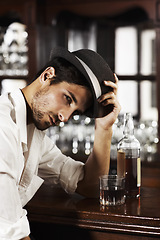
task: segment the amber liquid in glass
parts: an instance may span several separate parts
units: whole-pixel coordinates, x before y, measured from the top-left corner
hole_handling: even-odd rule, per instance
[[[125,196],[124,192],[125,190],[120,187],[111,187],[104,189],[100,189],[100,203],[103,205],[114,205],[123,204],[125,201],[125,197],[123,196]]]

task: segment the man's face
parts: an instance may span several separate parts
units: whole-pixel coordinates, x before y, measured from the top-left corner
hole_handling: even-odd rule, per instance
[[[53,125],[54,126],[59,124],[59,122],[67,122],[72,116],[76,114],[80,114],[87,110],[90,106],[92,97],[91,96],[91,92],[84,87],[74,84],[70,84],[66,82],[61,82],[61,83],[50,85],[52,86],[46,85],[44,86],[39,90],[36,93],[32,98],[31,107],[33,115],[33,120],[37,128],[41,130],[44,130]]]

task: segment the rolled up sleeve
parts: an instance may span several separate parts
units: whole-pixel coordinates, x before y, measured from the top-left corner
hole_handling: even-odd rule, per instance
[[[38,173],[42,178],[51,183],[56,184],[60,183],[64,190],[70,194],[74,193],[77,187],[77,183],[81,180],[83,179],[84,173],[84,163],[80,162],[81,161],[76,161],[73,159],[64,155],[57,147],[57,146],[52,143],[50,139],[46,136],[44,140],[43,147],[46,150],[43,156],[39,166],[39,171]]]

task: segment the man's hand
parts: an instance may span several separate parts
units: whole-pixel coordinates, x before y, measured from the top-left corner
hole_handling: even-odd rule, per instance
[[[111,92],[107,93],[103,95],[98,99],[99,103],[103,105],[104,109],[106,107],[107,109],[108,105],[112,104],[113,108],[113,109],[110,113],[105,116],[101,118],[97,118],[96,121],[96,127],[100,127],[104,130],[110,129],[115,121],[121,109],[121,107],[117,99],[118,80],[117,76],[114,73],[115,79],[115,83],[114,83],[110,81],[104,81],[104,84],[107,86],[111,87],[114,90]]]

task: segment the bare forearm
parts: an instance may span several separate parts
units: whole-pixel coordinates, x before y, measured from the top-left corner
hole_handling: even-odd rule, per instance
[[[86,167],[88,170],[89,172],[92,168],[93,169],[96,171],[92,172],[92,176],[88,174],[87,176],[93,179],[93,176],[95,176],[94,178],[95,180],[101,175],[108,173],[110,164],[110,152],[112,133],[112,128],[109,129],[105,131],[100,131],[96,134],[95,132],[95,138],[94,145],[92,153],[89,157],[86,163]]]
[[[108,173],[110,164],[110,151],[112,132],[112,128],[109,129],[105,131],[99,130],[95,130],[95,138],[93,150],[91,154],[87,160],[84,167],[84,179],[80,182],[78,184],[77,192],[78,192],[83,195],[90,197],[94,197],[98,196],[99,192],[99,176]]]
[[[112,127],[118,115],[121,108],[116,96],[117,96],[117,87],[118,79],[115,75],[115,83],[108,81],[104,81],[105,85],[110,87],[114,90],[113,91],[102,95],[102,96],[98,98],[98,102],[105,108],[106,107],[107,108],[109,104],[112,104],[113,108],[112,112],[108,113],[107,114],[107,115],[101,118],[97,118],[95,121],[95,137],[93,150],[86,163],[84,169],[84,177],[82,181],[78,183],[77,192],[83,195],[91,197],[94,197],[99,195],[99,176],[103,175],[108,173],[110,164],[110,153],[112,133]]]
[[[93,155],[92,157],[97,160],[98,165],[99,163],[100,174],[104,174],[108,173],[109,169],[110,161],[110,151],[112,135],[112,127],[110,127],[110,128],[106,130],[102,130],[97,133],[97,135],[95,132],[95,136],[94,147]]]

